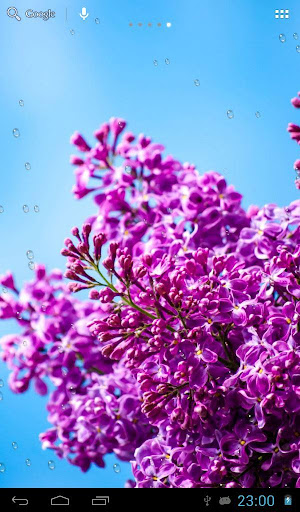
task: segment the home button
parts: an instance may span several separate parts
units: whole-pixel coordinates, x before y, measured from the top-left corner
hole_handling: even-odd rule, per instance
[[[67,498],[63,496],[60,495],[53,498],[51,498],[51,506],[57,505],[58,506],[62,506],[64,505],[69,506],[70,502],[69,498]]]

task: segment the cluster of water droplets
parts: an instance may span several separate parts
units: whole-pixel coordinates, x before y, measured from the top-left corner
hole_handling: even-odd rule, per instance
[[[167,58],[165,58],[165,64],[168,65],[170,64],[170,60]],[[158,66],[158,61],[156,60],[154,60],[153,63],[155,66]]]
[[[285,35],[285,34],[282,33],[279,35],[279,39],[281,43],[285,43],[287,39]],[[298,33],[294,32],[296,33],[293,33],[293,38],[294,40],[298,40],[299,38]],[[300,45],[297,45],[296,48],[296,50],[299,54],[300,52]]]
[[[233,110],[227,110],[227,116],[229,119],[233,119],[234,118],[234,114]],[[261,117],[261,113],[258,111],[256,111],[255,114],[256,118],[260,118]]]
[[[22,208],[24,213],[28,213],[30,210],[29,206],[26,204],[24,204]],[[38,205],[34,205],[33,209],[35,213],[38,213],[40,210]]]
[[[35,268],[35,264],[33,260],[34,258],[34,254],[32,250],[28,250],[26,253],[27,259],[31,260],[28,263],[28,267],[32,270],[36,269]]]

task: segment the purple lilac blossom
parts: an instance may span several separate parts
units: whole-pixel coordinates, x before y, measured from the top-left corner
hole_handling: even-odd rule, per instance
[[[18,293],[11,274],[2,277],[2,283],[13,292],[1,295],[0,318],[16,318],[24,333],[1,338],[2,356],[12,370],[10,384],[15,393],[26,391],[32,378],[37,392],[46,393],[48,378],[56,385],[48,404],[50,429],[41,435],[42,445],[86,471],[92,463],[102,467],[104,454],[113,452],[122,460],[131,460],[135,482],[128,482],[127,487],[149,488],[248,487],[300,487],[300,360],[299,353],[300,331],[300,201],[296,200],[285,208],[269,203],[262,208],[252,205],[247,212],[241,206],[242,196],[218,173],[211,171],[201,176],[194,166],[164,155],[164,147],[144,135],[137,137],[128,131],[124,119],[113,118],[94,133],[98,143],[93,147],[77,131],[70,140],[81,154],[70,158],[76,167],[73,193],[78,200],[92,193],[97,212],[88,217],[81,230],[73,228],[62,252],[67,259],[65,277],[70,280],[68,288],[57,271],[47,276],[43,267],[38,267],[35,280]],[[73,293],[88,289],[90,300],[75,299]],[[290,125],[291,136],[297,140],[297,125]],[[21,347],[21,339],[28,339],[28,347]]]

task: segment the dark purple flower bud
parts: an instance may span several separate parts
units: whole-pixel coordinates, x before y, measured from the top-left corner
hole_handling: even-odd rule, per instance
[[[83,225],[82,230],[82,236],[85,243],[88,248],[89,246],[89,236],[91,232],[92,227],[90,223],[87,223]]]
[[[119,294],[114,293],[109,287],[108,287],[101,289],[101,290],[99,294],[99,298],[102,303],[108,303],[113,302],[113,299]]]
[[[296,108],[300,108],[300,99],[299,97],[295,97],[291,99],[291,101],[292,105]]]
[[[108,257],[102,261],[102,265],[110,272],[114,270],[114,260],[110,257]]]
[[[84,160],[83,160],[77,156],[75,155],[71,155],[70,159],[70,163],[73,165],[75,165],[79,166],[84,164]]]
[[[70,143],[75,145],[79,151],[85,152],[90,150],[91,149],[84,139],[79,133],[78,131],[72,135],[70,139]]]
[[[93,300],[98,300],[100,295],[98,291],[94,289],[90,291],[89,294],[89,298]]]
[[[102,143],[106,142],[107,139],[110,131],[110,128],[108,123],[104,123],[100,128],[94,132],[94,136],[98,139],[100,143]]]
[[[98,261],[100,260],[101,256],[101,251],[104,244],[106,243],[107,239],[105,234],[104,233],[100,233],[96,235],[95,235],[93,239],[94,247],[94,252],[95,260]]]

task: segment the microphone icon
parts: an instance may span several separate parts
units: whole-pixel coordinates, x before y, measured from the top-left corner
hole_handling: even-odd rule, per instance
[[[81,13],[79,13],[80,17],[84,20],[86,20],[86,19],[89,15],[89,13],[87,13],[86,7],[83,7],[81,11]]]

